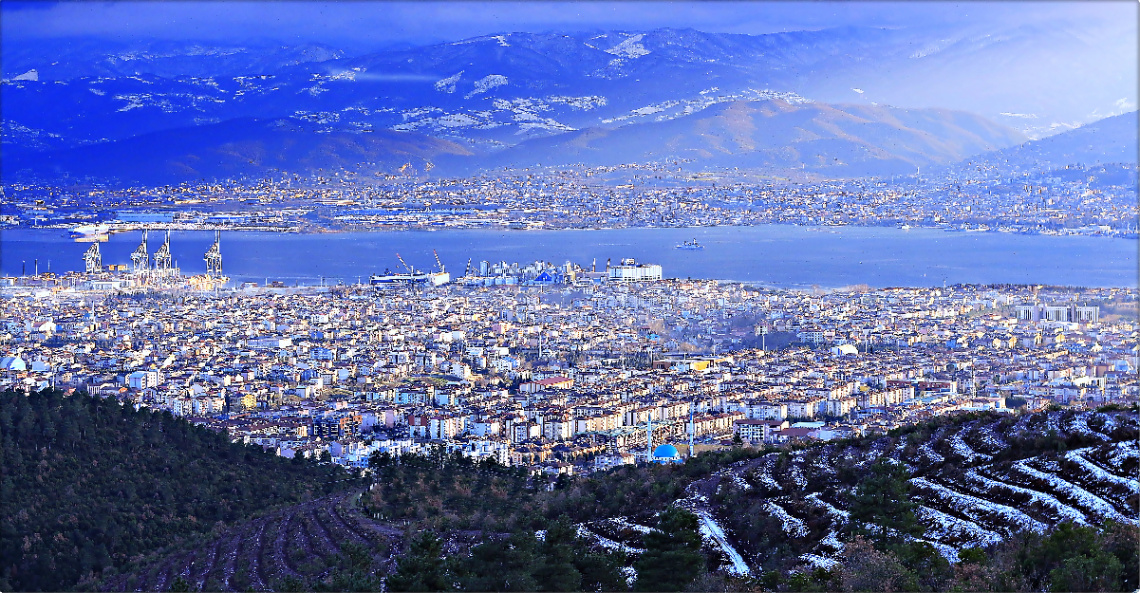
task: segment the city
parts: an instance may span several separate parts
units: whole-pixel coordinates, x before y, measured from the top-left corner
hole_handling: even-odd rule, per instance
[[[957,411],[1042,409],[1052,404],[1090,408],[1137,398],[1137,290],[1046,287],[953,286],[942,289],[775,290],[711,281],[655,280],[621,282],[617,265],[607,274],[543,264],[494,266],[481,263],[488,276],[430,288],[358,286],[193,290],[190,284],[164,289],[97,290],[112,283],[82,277],[4,288],[5,387],[75,389],[184,417],[286,457],[329,455],[338,465],[365,468],[371,453],[421,451],[436,442],[475,458],[493,456],[502,463],[548,472],[587,472],[606,464],[645,458],[649,421],[658,442],[722,444],[738,436],[750,442],[778,443],[788,439],[833,439],[878,433]]]
[[[804,593],[826,591],[1140,591],[1140,119],[1140,5],[1134,2],[919,2],[524,1],[46,2],[6,0],[0,12],[0,591],[306,592],[509,591]]]

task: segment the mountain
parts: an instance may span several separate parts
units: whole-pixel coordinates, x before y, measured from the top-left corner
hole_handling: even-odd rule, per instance
[[[415,131],[489,149],[507,148],[528,139],[578,130],[671,120],[719,103],[775,99],[964,110],[1013,126],[1033,136],[1072,127],[1137,105],[1135,55],[1113,31],[1088,32],[1073,23],[1005,29],[993,26],[930,28],[841,28],[754,35],[709,33],[685,29],[575,33],[507,33],[425,46],[349,54],[346,50],[313,45],[249,44],[235,47],[203,43],[176,47],[161,43],[107,46],[73,40],[51,51],[5,46],[4,82],[0,87],[6,153],[70,147],[246,117],[315,119],[361,128]]]
[[[839,105],[772,100],[766,101],[736,101],[714,105],[694,114],[662,122],[632,124],[617,128],[592,128],[524,142],[489,159],[490,165],[522,167],[538,164],[554,165],[580,162],[592,166],[634,162],[692,160],[699,166],[740,167],[785,171],[801,168],[830,177],[880,176],[911,173],[918,167],[954,162],[978,153],[1014,145],[1026,139],[1021,133],[972,114],[938,109],[904,109],[881,106]]]
[[[359,129],[318,121],[242,119],[188,128],[154,132],[123,140],[49,152],[16,154],[4,161],[4,175],[11,177],[116,179],[122,182],[166,184],[192,180],[263,176],[277,171],[304,174],[343,169],[365,174],[394,173],[406,163],[423,172],[431,162],[441,175],[465,174],[489,168],[582,163],[595,166],[654,161],[693,161],[692,166],[742,167],[780,172],[805,170],[817,175],[835,177],[906,174],[918,167],[955,162],[971,155],[1019,143],[1025,136],[975,115],[945,110],[909,110],[878,106],[834,105],[776,100],[722,102],[696,112],[661,122],[627,124],[616,128],[596,127],[530,140],[498,153],[474,150],[454,141],[407,131]]]
[[[116,179],[124,183],[167,184],[188,181],[243,177],[257,178],[284,172],[306,175],[320,171],[332,172],[345,168],[364,173],[394,173],[407,163],[420,170],[441,155],[471,155],[468,149],[453,142],[416,133],[386,130],[326,131],[318,124],[290,119],[264,119],[244,118],[215,124],[150,133],[123,140],[52,152],[17,155],[4,160],[5,177],[32,176],[40,178],[83,178]]]
[[[38,81],[57,82],[105,77],[123,77],[149,75],[166,78],[180,77],[245,76],[269,73],[300,64],[316,64],[345,57],[345,50],[314,43],[289,44],[252,41],[230,44],[204,43],[189,43],[161,40],[122,41],[69,37],[27,40],[23,42],[6,44],[0,71],[3,78],[11,79],[34,70]]]

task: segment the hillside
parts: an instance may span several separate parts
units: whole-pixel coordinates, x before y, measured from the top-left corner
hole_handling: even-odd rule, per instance
[[[331,173],[343,167],[367,173],[394,173],[408,163],[419,170],[442,154],[469,155],[471,151],[450,141],[437,139],[412,132],[380,131],[347,131],[323,132],[313,124],[290,119],[264,120],[251,118],[148,134],[124,140],[53,152],[18,155],[4,161],[5,177],[31,174],[39,178],[88,177],[155,184],[242,177],[257,178],[286,171],[291,174],[306,175],[320,171]]]
[[[689,510],[701,534],[708,573],[691,586],[704,589],[738,587],[788,591],[853,589],[994,590],[1136,589],[1136,576],[1124,568],[1136,565],[1140,453],[1137,413],[1107,410],[1102,412],[1058,411],[1018,416],[976,415],[937,419],[883,436],[831,443],[802,443],[766,450],[740,448],[704,454],[679,465],[625,467],[584,477],[558,479],[549,492],[512,469],[444,457],[375,460],[376,486],[362,498],[364,507],[343,495],[288,509],[221,534],[209,545],[168,555],[104,585],[104,589],[163,588],[180,575],[188,585],[235,590],[248,583],[330,589],[355,565],[363,587],[378,587],[377,577],[414,564],[422,533],[439,533],[444,561],[429,562],[462,583],[495,542],[512,541],[520,545],[564,519],[572,521],[582,542],[591,543],[600,563],[621,561],[629,581],[637,588],[638,567],[648,571],[647,546],[671,507]],[[535,552],[527,561],[535,572],[551,561],[547,552]]]
[[[1137,110],[1127,113],[1102,119],[1069,131],[1001,150],[993,154],[982,155],[971,160],[996,166],[1000,163],[1016,164],[1023,167],[1045,169],[1075,165],[1085,166],[1115,163],[1131,163],[1135,168],[1138,158],[1138,133],[1140,122]]]
[[[133,560],[196,536],[221,532],[225,527],[286,504],[297,503],[348,485],[347,474],[336,466],[322,466],[299,458],[291,461],[253,447],[230,443],[227,437],[166,414],[159,414],[84,395],[66,396],[49,390],[27,395],[10,391],[0,392],[0,432],[2,479],[0,483],[0,559],[0,590],[74,590],[76,584],[124,569]]]
[[[594,128],[528,141],[488,160],[498,166],[555,165],[580,162],[589,165],[614,165],[630,162],[693,160],[696,166],[740,167],[774,170],[803,169],[831,177],[881,176],[912,173],[916,167],[951,163],[976,154],[1014,145],[1024,140],[1023,134],[972,114],[938,109],[902,109],[883,106],[836,105],[771,100],[767,101],[738,101],[714,105],[694,114],[662,122],[631,124],[616,129]]]

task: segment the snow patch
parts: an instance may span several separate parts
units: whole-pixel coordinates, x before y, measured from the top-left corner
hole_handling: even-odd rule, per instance
[[[434,85],[435,90],[451,94],[456,91],[456,84],[460,79],[464,71],[461,71],[453,75],[435,82]]]
[[[765,501],[765,504],[772,516],[781,520],[783,531],[793,537],[805,537],[808,533],[808,529],[802,520],[789,514],[784,508],[771,501]]]
[[[1071,520],[1078,524],[1087,524],[1085,514],[1061,502],[1054,497],[1038,491],[995,480],[982,475],[976,471],[972,470],[965,474],[968,480],[979,483],[981,490],[988,492],[995,488],[1023,494],[1029,496],[1032,500],[1052,509],[1057,513],[1061,520]]]
[[[1078,501],[1080,505],[1101,515],[1106,518],[1114,519],[1123,523],[1136,524],[1138,520],[1125,517],[1115,507],[1099,497],[1055,475],[1040,471],[1023,462],[1014,463],[1015,468],[1025,474],[1047,482],[1056,490],[1065,494]]]
[[[636,58],[652,53],[640,43],[645,34],[637,34],[628,37],[615,46],[605,51],[620,58]]]
[[[973,545],[984,546],[1001,542],[1005,539],[999,534],[984,528],[973,522],[959,518],[926,506],[921,506],[916,510],[918,518],[928,524],[927,533],[933,534],[936,539],[943,540],[949,538],[955,538]]]
[[[475,88],[469,93],[465,95],[465,98],[470,98],[476,95],[484,93],[492,89],[509,84],[506,76],[496,74],[492,74],[478,80],[474,84]]]
[[[1021,528],[1043,533],[1046,529],[1046,525],[1034,519],[1025,513],[1011,507],[961,493],[921,477],[916,477],[909,480],[912,484],[922,489],[933,492],[937,499],[972,519],[978,519],[979,511],[1000,516],[1008,523]]]
[[[725,571],[742,576],[751,576],[751,571],[741,555],[729,541],[723,530],[716,521],[706,510],[698,508],[689,509],[697,516],[701,523],[700,528],[702,536],[715,542],[730,560],[732,566]]]
[[[17,81],[39,81],[37,69],[32,69],[11,79]]]
[[[1085,457],[1084,453],[1090,449],[1079,449],[1067,453],[1066,458],[1078,464],[1098,480],[1115,484],[1120,485],[1135,493],[1140,493],[1140,481],[1134,478],[1126,478],[1118,476],[1105,470]]]

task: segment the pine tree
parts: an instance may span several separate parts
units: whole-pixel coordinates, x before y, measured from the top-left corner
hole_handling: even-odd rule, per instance
[[[644,539],[645,551],[634,565],[638,575],[635,585],[636,591],[679,591],[700,575],[705,563],[701,550],[701,537],[698,531],[698,518],[692,513],[683,509],[673,507],[661,513],[658,527],[647,534]]]
[[[866,535],[880,546],[893,546],[903,543],[908,535],[919,535],[923,531],[915,514],[917,504],[910,499],[909,473],[905,466],[887,459],[881,459],[870,467],[869,473],[860,481],[856,490],[849,498],[850,524],[853,532]]]
[[[533,575],[542,591],[581,591],[582,575],[575,565],[575,546],[578,542],[576,528],[564,517],[549,525],[540,549],[542,558]]]
[[[396,592],[429,591],[449,591],[453,589],[447,565],[441,559],[442,543],[433,533],[425,531],[419,534],[411,540],[408,552],[400,558],[395,572],[388,576],[386,583],[388,590]]]

